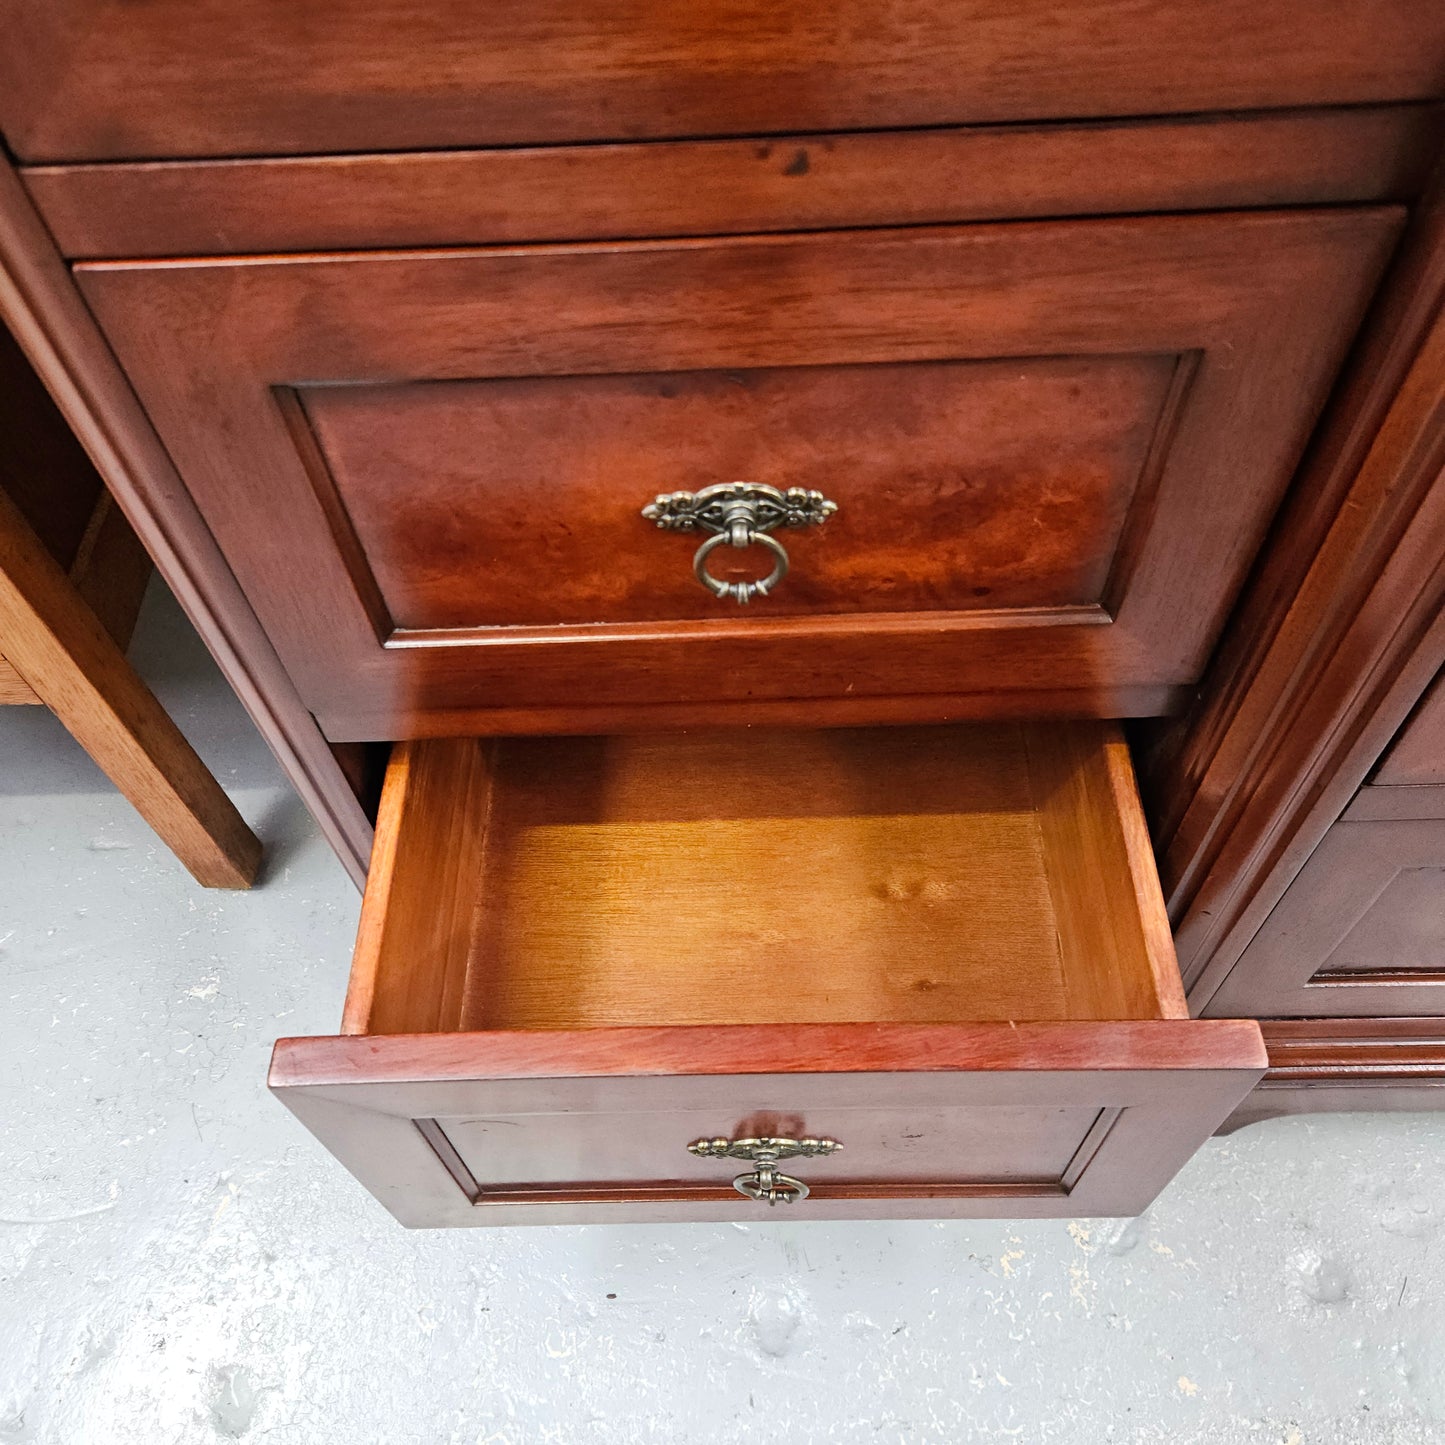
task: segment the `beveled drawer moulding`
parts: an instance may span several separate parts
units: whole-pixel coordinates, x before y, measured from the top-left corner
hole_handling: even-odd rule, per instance
[[[28,167],[23,180],[63,253],[70,259],[206,256],[726,234],[1410,200],[1420,192],[1435,156],[1442,113],[1438,104],[1401,105],[1131,120],[498,149]]]
[[[734,1191],[750,1165],[687,1148],[699,1140],[830,1139],[842,1148],[784,1162],[812,1193],[793,1207],[807,1217],[1108,1214],[1140,1211],[1258,1080],[1266,1063],[1257,1024],[1188,1018],[1126,751],[1113,724],[1073,723],[815,732],[714,732],[577,739],[423,740],[398,747],[388,776],[341,1037],[282,1040],[273,1059],[271,1087],[400,1220],[415,1225],[755,1217],[767,1207]]]
[[[316,716],[333,740],[632,727],[794,705],[812,722],[893,721],[904,698],[915,720],[1066,712],[1110,716],[1168,711],[1198,677],[1401,223],[1398,207],[1369,207],[635,243],[79,265],[77,276],[213,531]],[[787,582],[743,611],[697,586],[687,537],[660,535],[639,514],[657,494],[734,481],[823,490],[839,513],[796,544]]]

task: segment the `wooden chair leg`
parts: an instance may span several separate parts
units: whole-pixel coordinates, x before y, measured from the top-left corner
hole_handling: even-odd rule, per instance
[[[255,879],[262,847],[220,787],[9,498],[0,491],[0,636],[5,656],[200,883],[208,887],[248,888]]]

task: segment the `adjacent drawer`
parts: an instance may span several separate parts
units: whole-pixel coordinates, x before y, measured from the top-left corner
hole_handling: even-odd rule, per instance
[[[1367,786],[1362,786],[1305,864],[1206,1007],[1214,1014],[1247,1013],[1263,1017],[1343,1018],[1445,1016],[1445,684],[1437,678],[1384,755]]]
[[[1260,1078],[1266,1059],[1253,1022],[1189,1020],[1126,752],[1113,725],[1084,723],[590,738],[423,741],[399,746],[388,777],[341,1037],[278,1043],[271,1087],[401,1221],[413,1225],[754,1217],[764,1205],[734,1189],[812,1190],[795,1208],[816,1217],[1136,1213]],[[767,1140],[837,1142],[794,1157]]]
[[[579,0],[405,3],[401,0],[205,0],[151,0],[140,6],[95,0],[6,2],[0,8],[8,43],[0,53],[0,125],[10,150],[24,161],[265,155],[901,126],[1410,100],[1437,96],[1445,53],[1445,19],[1439,6],[1419,0],[1171,0],[1070,0],[971,0],[966,4],[921,0],[831,0],[828,4],[717,0],[704,6]]]
[[[1117,716],[1169,711],[1199,675],[1401,224],[1397,207],[1334,209],[564,246],[81,264],[76,275],[300,692],[333,740],[621,728],[732,717],[834,723],[1054,714]],[[789,576],[746,608],[708,594],[692,575],[698,535],[659,532],[641,513],[657,495],[735,482],[823,492],[838,508],[824,524],[775,534],[792,558]],[[725,584],[763,577],[773,556],[716,551],[708,565]]]
[[[1382,792],[1435,794],[1422,816],[1336,822],[1316,849],[1207,1006],[1211,1014],[1247,1013],[1267,1017],[1397,1017],[1445,1014],[1445,813],[1439,789],[1365,789],[1360,797],[1368,808]]]
[[[1434,789],[1436,797],[1445,798],[1445,729],[1445,674],[1441,674],[1434,682],[1379,764],[1372,778],[1372,786],[1392,788]]]

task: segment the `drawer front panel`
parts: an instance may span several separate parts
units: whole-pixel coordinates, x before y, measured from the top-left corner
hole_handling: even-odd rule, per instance
[[[1445,674],[1437,678],[1384,757],[1373,778],[1375,784],[1384,786],[1429,787],[1439,788],[1445,784]]]
[[[77,274],[205,515],[309,704],[335,739],[626,725],[663,706],[944,697],[953,716],[1038,708],[1043,693],[1082,713],[1156,712],[1198,675],[1400,224],[1395,208],[492,251],[81,265]],[[793,576],[747,610],[711,598],[688,576],[694,538],[659,533],[639,513],[656,493],[738,480],[825,489],[840,509],[824,526],[779,534],[796,558]]]
[[[1415,0],[1199,0],[1189,4],[1133,0],[969,0],[895,0],[882,10],[870,0],[781,5],[755,0],[717,0],[705,6],[504,0],[483,6],[461,0],[310,0],[303,8],[276,0],[156,0],[139,7],[108,0],[67,0],[38,5],[6,0],[0,11],[10,43],[0,53],[0,122],[11,150],[25,160],[311,153],[678,135],[741,134],[1057,117],[1112,116],[1414,99],[1437,94],[1445,53],[1445,21],[1438,6]]]
[[[1432,816],[1336,822],[1207,1006],[1215,1016],[1243,1013],[1287,1017],[1402,1017],[1445,1014],[1445,822],[1437,801]],[[1435,789],[1367,789],[1362,796],[1408,792],[1437,793]]]
[[[396,631],[716,619],[720,605],[692,576],[697,534],[656,534],[638,515],[659,493],[742,480],[816,490],[838,499],[839,513],[815,530],[780,533],[794,561],[786,584],[750,603],[755,616],[1099,607],[1136,492],[1151,488],[1146,464],[1178,364],[1175,356],[765,369],[457,383],[306,388],[300,393],[339,503],[349,518]],[[772,561],[747,551],[717,554],[710,571],[729,582],[767,573]]]
[[[1258,1029],[1253,1023],[1177,1021],[1071,1024],[767,1026],[288,1040],[278,1044],[270,1084],[316,1135],[405,1223],[415,1225],[766,1217],[766,1205],[740,1197],[730,1182],[751,1167],[745,1160],[694,1157],[686,1146],[700,1138],[770,1135],[833,1137],[843,1148],[827,1157],[789,1160],[781,1167],[813,1191],[794,1207],[799,1218],[1114,1214],[1140,1211],[1250,1089],[1265,1067]]]

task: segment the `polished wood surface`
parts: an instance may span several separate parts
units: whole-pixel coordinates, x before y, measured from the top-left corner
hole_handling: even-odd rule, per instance
[[[688,242],[176,263],[83,263],[77,274],[206,517],[311,707],[333,738],[399,737],[446,728],[487,731],[487,711],[736,702],[942,694],[986,713],[1002,693],[1075,692],[1084,711],[1114,710],[1118,688],[1185,685],[1199,674],[1400,221],[1396,209],[1373,208]],[[573,628],[416,630],[399,626],[312,430],[299,434],[275,388],[325,382],[396,384],[515,377],[855,365],[1051,356],[1181,357],[1100,602],[1075,608],[761,617],[738,614]],[[688,560],[639,520],[639,555]],[[434,565],[445,574],[449,556],[438,537]],[[457,586],[474,586],[468,564],[456,568]],[[284,526],[257,528],[257,515],[286,519]]]
[[[1374,784],[1387,786],[1445,786],[1445,673],[1435,682],[1385,755],[1371,779]]]
[[[256,725],[354,880],[363,881],[372,830],[312,717],[301,704],[295,688],[178,477],[172,463],[6,159],[0,155],[0,317],[10,329]]]
[[[396,747],[387,770],[342,1023],[342,1033],[410,1033],[457,1028],[473,948],[474,914],[485,902],[477,886],[487,859],[492,780],[483,747],[472,743]]]
[[[1209,1014],[1313,1017],[1445,1014],[1445,820],[1436,819],[1336,822],[1208,1003]]]
[[[1218,1132],[1225,1133],[1269,1118],[1342,1111],[1385,1112],[1434,1111],[1445,1109],[1445,1022],[1438,1017],[1267,1020],[1261,1026],[1268,1051],[1269,1071]]]
[[[1445,190],[1438,186],[1417,215],[1266,550],[1193,711],[1155,751],[1144,776],[1154,811],[1160,867],[1192,1004],[1200,1010],[1231,969],[1445,662],[1445,315]]]
[[[679,7],[627,0],[601,7],[586,0],[556,0],[542,9],[523,0],[437,0],[424,7],[393,0],[157,0],[140,7],[111,0],[6,0],[0,7],[0,124],[15,154],[27,161],[323,152],[903,126],[1407,100],[1440,96],[1445,68],[1445,16],[1421,0],[1278,0],[1263,9],[1251,0],[1074,0],[1064,8],[1038,0],[897,0],[883,12],[866,0],[781,5],[745,0]]]
[[[1136,1022],[772,1025],[524,1031],[281,1040],[273,1057],[269,1085],[399,1220],[412,1226],[765,1218],[764,1208],[736,1196],[728,1182],[742,1164],[694,1159],[684,1148],[694,1137],[777,1128],[843,1138],[844,1152],[818,1170],[796,1165],[817,1191],[796,1212],[803,1218],[1088,1215],[1139,1212],[1238,1103],[1266,1065],[1257,1024],[1244,1021],[1153,1020]],[[619,1181],[614,1148],[635,1172]],[[977,1142],[981,1168],[969,1171],[970,1147]],[[510,1136],[494,1155],[488,1146],[510,1126]]]
[[[0,637],[7,660],[130,801],[199,882],[209,887],[246,888],[252,883],[261,860],[260,844],[177,728],[124,659],[123,655],[14,505],[0,491]]]
[[[806,1217],[1106,1213],[1140,1209],[1260,1075],[1264,1055],[1253,1023],[1188,1020],[1126,749],[1112,725],[1090,723],[856,732],[706,733],[640,738],[415,741],[398,746],[387,782],[341,1038],[282,1040],[274,1055],[270,1086],[400,1219],[413,1225],[758,1217],[727,1183],[745,1165],[692,1158],[687,1142],[724,1133],[835,1134],[844,1154],[796,1167],[814,1190]]]
[[[1165,415],[1180,363],[1172,356],[803,367],[303,389],[300,396],[333,487],[395,632],[717,618],[722,606],[695,579],[691,561],[702,534],[660,532],[639,520],[640,509],[661,493],[739,480],[822,491],[840,507],[824,526],[779,532],[793,564],[785,583],[747,608],[752,617],[1100,607],[1132,507],[1149,505],[1151,447]],[[773,560],[756,548],[715,552],[709,570],[728,583],[767,575]]]
[[[1101,724],[792,733],[734,732],[589,739],[419,742],[397,748],[386,790],[344,1027],[349,1032],[771,1022],[1186,1016],[1124,746]]]
[[[1438,144],[1440,108],[1424,104],[1120,121],[603,145],[29,167],[22,177],[64,255],[73,259],[214,255],[719,234],[1134,213],[1411,200],[1421,191]]]

